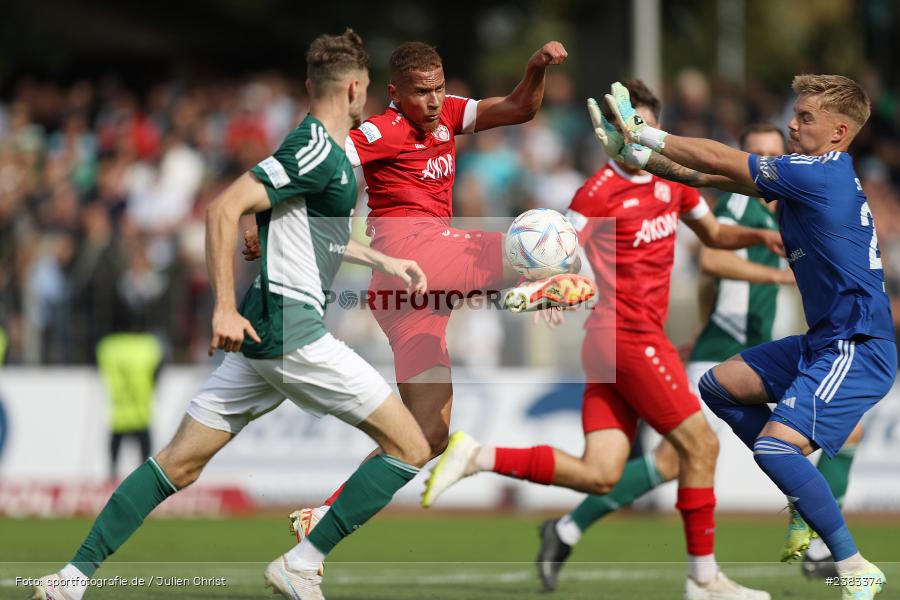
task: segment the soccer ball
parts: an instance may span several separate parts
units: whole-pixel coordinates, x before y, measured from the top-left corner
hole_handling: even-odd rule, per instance
[[[567,218],[555,210],[539,208],[530,210],[518,216],[510,226],[505,241],[505,258],[521,275],[530,280],[542,279],[567,272],[577,257],[578,242],[577,233]]]

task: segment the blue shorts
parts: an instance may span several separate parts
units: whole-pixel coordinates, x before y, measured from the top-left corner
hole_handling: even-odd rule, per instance
[[[894,340],[858,336],[848,340],[838,340],[823,348],[815,350],[809,348],[806,335],[788,337],[756,346],[741,353],[742,359],[761,377],[771,401],[776,404],[771,420],[786,424],[804,435],[832,458],[841,448],[865,412],[885,396],[892,386],[897,370],[897,349]]]

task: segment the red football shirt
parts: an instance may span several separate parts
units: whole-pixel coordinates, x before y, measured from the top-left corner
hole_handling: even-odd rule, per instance
[[[684,185],[667,181],[650,174],[631,175],[622,170],[615,162],[611,161],[598,171],[576,192],[567,215],[579,233],[579,241],[598,281],[598,289],[615,290],[616,308],[616,326],[618,330],[645,332],[662,330],[667,316],[671,270],[673,265],[675,236],[679,219],[699,219],[710,210],[696,190]],[[612,327],[610,311],[594,310],[585,327]]]
[[[429,215],[449,219],[452,214],[452,189],[456,168],[455,135],[474,132],[477,101],[447,94],[437,128],[432,132],[427,132],[409,122],[393,103],[384,112],[365,121],[359,128],[351,130],[344,148],[352,165],[362,167],[372,217]]]

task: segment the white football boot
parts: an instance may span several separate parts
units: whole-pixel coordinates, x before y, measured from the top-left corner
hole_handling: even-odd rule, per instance
[[[316,571],[298,571],[291,569],[286,560],[285,554],[270,562],[265,571],[265,586],[272,588],[274,594],[279,594],[290,600],[325,600],[320,587],[322,580],[321,575]]]
[[[684,596],[684,600],[770,600],[771,596],[768,592],[745,587],[731,580],[720,570],[712,580],[704,584],[700,584],[689,576],[686,581]]]
[[[770,600],[769,592],[765,592],[761,590],[754,590],[743,586],[729,579],[722,571],[718,571],[712,580],[702,584],[697,582],[693,577],[688,577],[684,585],[684,600]]]
[[[425,490],[422,496],[422,507],[427,508],[447,489],[461,479],[475,473],[474,458],[481,446],[479,442],[465,432],[459,431],[450,436],[447,448],[432,470],[426,482]]]

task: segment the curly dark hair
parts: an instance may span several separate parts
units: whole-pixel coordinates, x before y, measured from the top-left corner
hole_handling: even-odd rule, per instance
[[[327,93],[329,85],[337,82],[350,71],[359,70],[367,71],[369,67],[369,56],[363,45],[362,37],[350,28],[347,28],[341,35],[322,34],[311,43],[306,55],[307,71],[307,77],[311,82],[314,93]]]
[[[391,81],[395,83],[406,73],[410,71],[428,71],[442,67],[442,59],[434,47],[421,42],[407,42],[396,48],[391,54],[389,60],[389,69]]]

